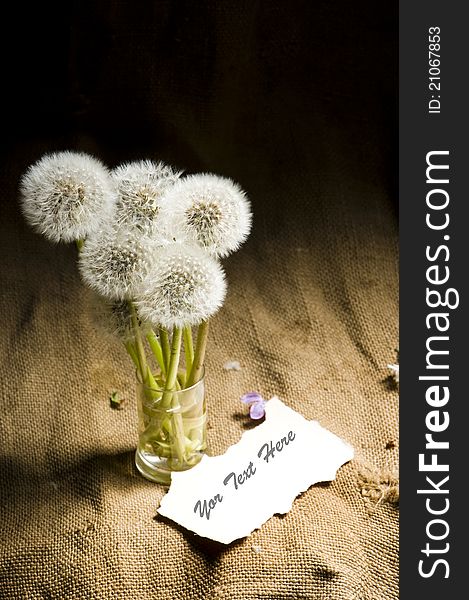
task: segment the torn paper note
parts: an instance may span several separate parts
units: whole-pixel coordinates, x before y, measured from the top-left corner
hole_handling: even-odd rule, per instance
[[[201,462],[191,470],[173,473],[170,490],[163,498],[158,512],[197,534],[226,544],[248,535],[275,514],[282,514],[289,511],[296,496],[315,483],[333,480],[339,467],[353,458],[353,448],[314,421],[309,421],[274,397],[265,404],[266,420],[261,425],[244,433],[240,441],[228,449],[224,455],[212,457],[204,456]]]

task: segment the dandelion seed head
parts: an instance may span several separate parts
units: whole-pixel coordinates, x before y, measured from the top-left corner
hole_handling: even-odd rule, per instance
[[[85,283],[100,294],[111,300],[122,300],[131,299],[136,294],[150,267],[156,248],[155,243],[148,238],[131,235],[116,235],[115,230],[109,229],[98,235],[86,240],[80,253],[79,260],[79,267],[81,275]]]
[[[115,206],[116,196],[107,168],[97,159],[84,153],[66,151],[58,153],[47,154],[30,166],[23,176],[20,183],[21,208],[27,222],[38,232],[54,242],[69,242],[85,238],[96,233],[111,216]]]
[[[148,160],[144,160],[124,164],[113,170],[111,174],[118,193],[115,219],[117,227],[140,232],[152,236],[159,231],[160,201],[163,194],[177,182],[181,174],[162,162],[155,162]]]
[[[178,181],[165,195],[162,200],[162,213],[168,229],[177,241],[188,241],[196,244],[216,257],[224,257],[238,249],[248,236],[251,228],[252,217],[249,202],[244,193],[238,185],[229,179],[209,174],[200,174],[186,177]]]
[[[196,325],[212,316],[222,305],[226,291],[226,284],[223,270],[216,260],[199,248],[175,243],[158,250],[157,256],[142,286],[142,292],[137,303],[139,313],[142,318],[156,325],[161,325],[169,329],[175,326]]]
[[[93,293],[91,301],[91,309],[92,321],[95,328],[113,337],[119,337],[124,343],[134,339],[134,332],[132,324],[132,318],[128,300],[118,300],[112,301]]]

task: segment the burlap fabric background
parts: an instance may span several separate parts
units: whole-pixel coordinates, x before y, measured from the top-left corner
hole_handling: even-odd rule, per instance
[[[62,7],[52,23],[52,10],[41,6],[29,17],[22,14],[23,55],[10,60],[9,128],[3,159],[0,267],[2,280],[1,317],[1,507],[0,598],[50,599],[279,599],[386,600],[397,598],[398,538],[397,438],[398,392],[388,377],[387,363],[393,362],[398,344],[397,241],[395,198],[396,7],[390,3],[348,2],[145,2],[79,2]],[[193,172],[207,170],[236,178],[250,195],[255,216],[253,234],[243,249],[225,262],[229,284],[227,303],[213,321],[207,362],[210,454],[221,453],[251,425],[238,398],[249,389],[279,395],[287,404],[352,443],[357,457],[339,471],[336,481],[314,486],[299,497],[286,517],[275,516],[251,536],[227,547],[207,541],[155,516],[165,488],[142,479],[132,464],[137,435],[133,367],[119,344],[98,336],[89,319],[87,297],[77,275],[75,248],[52,245],[27,229],[17,209],[17,182],[22,171],[44,151],[74,147],[97,154],[109,164],[140,157],[162,159]],[[128,400],[122,411],[111,410],[108,397],[115,389]],[[241,362],[239,373],[222,369],[228,359]]]

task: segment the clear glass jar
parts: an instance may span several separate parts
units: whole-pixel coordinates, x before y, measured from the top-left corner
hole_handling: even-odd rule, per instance
[[[190,388],[171,391],[166,391],[157,387],[149,387],[138,380],[137,387],[137,399],[139,423],[139,439],[135,459],[137,468],[144,477],[150,480],[169,485],[171,480],[171,472],[188,470],[200,461],[206,448],[206,424],[207,420],[204,372],[202,378]]]

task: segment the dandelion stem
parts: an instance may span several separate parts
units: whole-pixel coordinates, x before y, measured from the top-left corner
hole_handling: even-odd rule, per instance
[[[178,380],[182,389],[183,388],[186,387],[185,386],[187,371],[181,370],[178,371],[177,381]]]
[[[125,347],[136,367],[136,368],[140,370],[140,365],[137,354],[135,348],[135,346],[131,343],[133,342],[127,341],[129,342],[125,342]]]
[[[170,357],[169,364],[166,381],[165,390],[170,392],[175,386],[175,385],[179,364],[181,345],[182,333],[182,329],[178,327],[174,327],[172,340]]]
[[[163,377],[167,376],[166,375],[166,365],[164,360],[161,346],[157,337],[153,330],[151,330],[147,333],[146,338],[158,364],[161,370]]]
[[[167,372],[169,368],[170,350],[170,346],[168,333],[166,329],[162,327],[159,328],[159,333],[162,350],[164,360],[166,368]]]
[[[148,366],[144,347],[141,332],[136,313],[135,307],[132,301],[129,301],[129,306],[131,317],[132,326],[134,331],[136,348],[138,359],[140,366],[140,370],[143,383],[154,389],[157,387],[153,376]]]
[[[180,461],[183,462],[185,453],[185,439],[182,419],[177,393],[172,393],[173,388],[176,388],[177,376],[179,364],[182,338],[182,329],[179,327],[174,327],[173,331],[170,358],[166,381],[165,390],[162,400],[162,405],[165,406],[172,404],[175,400],[176,405],[172,407],[174,411],[172,415],[172,421],[174,428],[174,440],[176,453]]]
[[[203,369],[208,335],[209,325],[208,321],[202,321],[199,326],[197,335],[197,339],[193,363],[191,371],[186,382],[186,387],[189,387],[195,384],[201,377]]]
[[[186,325],[183,330],[184,334],[184,349],[185,355],[186,373],[190,373],[192,366],[194,358],[194,352],[192,334],[191,325]]]

